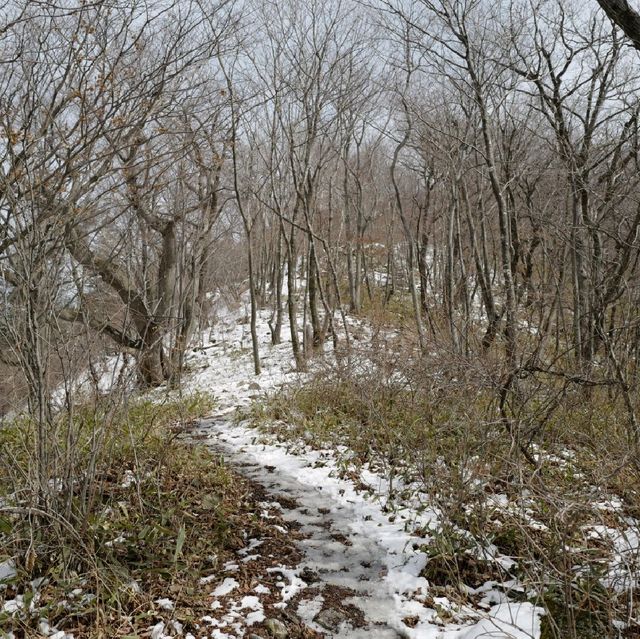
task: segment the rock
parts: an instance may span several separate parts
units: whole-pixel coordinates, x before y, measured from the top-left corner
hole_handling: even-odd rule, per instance
[[[336,631],[341,623],[347,620],[346,615],[338,610],[330,608],[321,611],[314,619],[315,622],[328,630]]]
[[[307,566],[301,571],[300,577],[308,584],[314,583],[314,582],[318,581],[319,577],[318,573]]]
[[[254,381],[254,382],[249,383],[248,388],[250,390],[261,390],[261,388],[260,384]]]
[[[270,635],[276,639],[286,639],[289,634],[287,627],[280,621],[276,619],[270,618],[265,622],[265,626],[267,629]]]

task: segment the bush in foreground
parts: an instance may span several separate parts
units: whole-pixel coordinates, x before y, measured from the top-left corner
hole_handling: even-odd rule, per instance
[[[640,573],[637,512],[640,505],[637,457],[630,448],[625,423],[625,407],[607,391],[590,389],[587,402],[582,389],[566,387],[552,411],[535,411],[559,393],[554,380],[536,380],[536,394],[528,397],[525,383],[520,389],[523,400],[512,434],[506,433],[489,373],[475,371],[472,362],[465,370],[434,367],[433,363],[403,364],[400,359],[367,353],[361,360],[326,365],[301,387],[293,387],[252,408],[249,418],[285,439],[315,446],[345,446],[341,467],[353,478],[363,465],[385,476],[390,485],[388,511],[407,503],[439,512],[440,529],[423,531],[428,562],[425,575],[432,585],[431,596],[445,596],[461,606],[481,603],[489,585],[513,599],[527,599],[544,608],[543,639],[588,639],[638,636],[634,593]]]
[[[152,599],[177,592],[188,601],[198,577],[216,566],[218,551],[236,545],[233,522],[238,513],[239,490],[226,469],[211,452],[182,443],[177,436],[185,424],[209,413],[212,399],[199,395],[179,400],[152,402],[143,398],[115,406],[109,401],[56,416],[58,459],[73,454],[76,462],[72,476],[50,476],[51,490],[45,495],[39,494],[31,478],[35,424],[26,419],[17,419],[0,430],[0,563],[11,575],[0,588],[0,628],[26,636],[37,636],[43,618],[52,626],[76,631],[76,636],[124,636],[153,613]],[[100,435],[100,454],[95,455],[96,435]],[[74,440],[67,439],[70,423]]]

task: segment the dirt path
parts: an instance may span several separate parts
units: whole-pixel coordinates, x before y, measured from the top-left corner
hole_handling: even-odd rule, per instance
[[[402,534],[396,541],[397,550],[389,550],[389,541],[399,534],[398,525],[382,521],[372,513],[380,509],[355,494],[346,482],[336,481],[319,483],[318,469],[327,470],[315,462],[290,455],[283,464],[275,447],[256,444],[246,440],[252,434],[244,428],[233,425],[224,417],[204,421],[199,430],[200,435],[207,435],[207,443],[224,456],[228,463],[249,479],[263,486],[275,501],[281,503],[284,521],[297,523],[305,537],[299,544],[304,557],[297,569],[292,585],[291,608],[311,628],[334,637],[392,639],[413,635],[403,619],[411,623],[416,606],[424,612],[424,605],[407,597],[402,581],[415,593],[421,594],[420,586],[426,587],[426,582],[418,576],[422,557],[410,548],[400,548],[409,538]]]
[[[417,537],[406,531],[438,529],[439,523],[436,512],[409,504],[389,517],[381,503],[340,475],[335,451],[298,450],[289,455],[285,444],[262,444],[259,432],[234,423],[235,411],[285,384],[304,381],[292,369],[290,344],[271,345],[267,314],[261,314],[259,330],[263,373],[257,381],[253,373],[246,324],[238,323],[230,314],[218,327],[209,344],[190,354],[189,365],[193,372],[189,384],[192,389],[213,393],[219,402],[216,413],[198,427],[198,438],[221,453],[228,463],[278,501],[284,519],[304,532],[304,539],[297,542],[304,558],[295,569],[283,566],[280,583],[281,613],[291,613],[313,631],[337,638],[481,639],[536,639],[540,633],[539,611],[530,602],[511,602],[494,588],[496,582],[488,582],[477,593],[486,600],[482,609],[438,594],[421,575],[428,559],[424,551],[431,539]],[[383,478],[364,470],[359,480],[368,481],[372,493],[383,499],[390,489]],[[244,637],[277,636],[255,625]],[[233,636],[221,632],[212,636],[223,638]],[[305,635],[287,635],[288,639]]]

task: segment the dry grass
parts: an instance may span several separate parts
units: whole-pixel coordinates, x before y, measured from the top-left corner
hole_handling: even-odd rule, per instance
[[[634,590],[640,571],[637,551],[617,556],[613,534],[633,534],[640,528],[636,520],[640,499],[637,449],[629,444],[625,406],[609,389],[585,389],[578,386],[561,387],[557,379],[534,378],[520,382],[510,408],[509,433],[498,407],[496,387],[499,371],[472,361],[417,360],[372,352],[321,369],[303,387],[290,389],[253,408],[250,418],[281,437],[315,446],[345,445],[350,452],[341,461],[346,473],[355,478],[363,465],[386,475],[394,488],[389,507],[408,499],[436,509],[445,523],[437,533],[425,533],[425,551],[430,557],[425,574],[432,584],[434,593],[469,602],[468,588],[478,588],[488,581],[502,582],[515,580],[524,586],[524,593],[510,590],[509,597],[529,599],[548,611],[542,622],[544,639],[592,639],[619,636],[618,623],[628,624],[625,633],[633,632]],[[487,547],[514,559],[513,567],[506,568],[482,555]],[[624,587],[609,583],[616,560],[618,572],[632,580]]]
[[[9,558],[15,563],[18,575],[0,590],[0,603],[22,595],[26,603],[36,597],[33,611],[27,606],[16,614],[0,613],[0,628],[17,632],[21,636],[37,636],[40,617],[78,637],[123,636],[144,628],[156,612],[153,599],[170,594],[195,616],[203,605],[201,594],[193,588],[199,576],[214,569],[225,552],[242,545],[237,520],[248,516],[243,506],[246,490],[210,452],[181,443],[175,436],[186,424],[210,410],[211,401],[201,396],[159,404],[138,400],[119,410],[109,421],[109,432],[90,495],[81,494],[81,467],[69,486],[60,479],[57,488],[60,503],[49,503],[37,508],[27,485],[17,486],[18,476],[28,477],[30,429],[34,426],[27,420],[17,420],[1,431],[3,455],[17,462],[13,469],[1,464],[0,477],[3,505],[0,511],[0,561]],[[78,420],[100,419],[101,411],[87,406],[74,417]],[[69,517],[64,517],[61,503],[70,501]],[[89,425],[78,432],[94,432]],[[183,623],[190,623],[189,614],[184,614]],[[75,442],[81,448],[87,442]],[[81,500],[90,502],[80,507]]]

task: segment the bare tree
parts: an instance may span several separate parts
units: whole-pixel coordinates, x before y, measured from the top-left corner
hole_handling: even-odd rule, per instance
[[[171,130],[194,87],[185,85],[188,72],[212,57],[217,43],[202,14],[193,5],[189,11],[166,5],[154,12],[120,8],[115,13],[89,5],[70,14],[50,9],[16,26],[11,38],[20,52],[18,60],[6,68],[4,127],[8,134],[2,194],[7,216],[1,254],[9,265],[18,241],[41,227],[54,230],[53,241],[63,240],[69,256],[84,274],[93,278],[90,295],[85,285],[60,309],[59,318],[69,321],[83,321],[114,339],[121,347],[139,352],[141,381],[156,385],[172,376],[170,357],[164,353],[164,339],[174,322],[178,226],[184,222],[185,210],[161,211],[159,191],[168,187],[169,170],[182,150],[173,145]],[[122,306],[108,320],[96,314],[96,287],[103,288],[113,304],[118,300]],[[139,229],[142,273],[135,273],[129,250],[135,248],[127,228]],[[224,4],[219,6],[221,25],[231,21]],[[27,192],[34,203],[27,211],[21,205]],[[47,35],[44,40],[35,37],[33,29]],[[4,268],[5,277],[10,279],[10,268]]]

